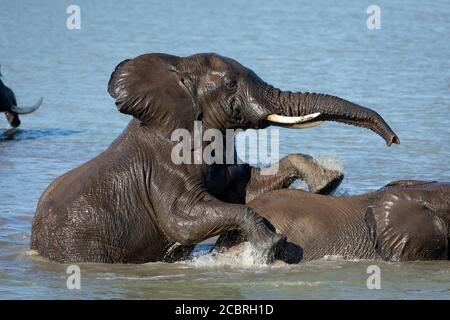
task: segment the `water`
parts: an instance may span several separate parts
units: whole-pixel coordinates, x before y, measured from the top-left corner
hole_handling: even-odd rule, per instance
[[[320,91],[340,96],[375,109],[388,121],[401,140],[401,145],[387,148],[379,137],[367,130],[331,123],[307,130],[281,132],[280,155],[301,152],[326,158],[334,157],[343,165],[346,177],[339,192],[352,194],[373,190],[392,180],[412,178],[450,181],[450,122],[448,118],[450,111],[450,5],[448,1],[376,1],[381,8],[382,30],[368,30],[366,26],[366,9],[373,2],[356,0],[338,4],[334,1],[289,1],[284,4],[231,1],[212,3],[208,1],[77,1],[82,13],[81,30],[67,30],[66,25],[66,9],[73,1],[0,1],[0,61],[6,82],[14,89],[21,104],[30,105],[40,96],[45,96],[44,104],[38,112],[22,118],[21,129],[12,140],[0,139],[0,298],[267,298],[427,298],[450,298],[450,263],[445,262],[377,263],[382,269],[382,290],[368,290],[366,269],[371,262],[327,259],[291,266],[277,264],[273,266],[254,265],[221,257],[202,257],[194,262],[170,264],[154,263],[142,265],[82,265],[82,290],[66,289],[66,266],[48,262],[39,257],[27,255],[32,219],[37,201],[44,188],[57,176],[93,157],[108,146],[130,119],[118,113],[105,88],[110,74],[119,61],[146,52],[164,52],[181,55],[213,51],[236,59],[256,72],[261,78],[283,89]]]

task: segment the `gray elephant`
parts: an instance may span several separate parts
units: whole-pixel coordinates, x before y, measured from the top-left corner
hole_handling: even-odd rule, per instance
[[[18,107],[16,99],[14,92],[4,84],[1,78],[2,76],[0,71],[0,112],[5,112],[6,118],[11,127],[15,128],[19,126],[20,122],[19,115],[32,113],[38,109],[42,103],[43,99],[44,98],[40,98],[38,102],[34,105],[30,107]]]
[[[354,196],[335,196],[312,194],[297,190],[279,190],[264,194],[247,204],[273,224],[277,231],[286,235],[289,249],[284,251],[280,259],[290,262],[308,261],[318,259],[328,255],[337,255],[352,259],[367,259],[393,261],[426,260],[450,260],[450,183],[440,183],[428,181],[402,180],[390,183],[376,192]],[[240,252],[238,244],[245,239],[236,234],[219,237],[217,244],[217,250],[221,251],[227,248],[236,254]]]
[[[100,155],[56,179],[45,191],[39,200],[32,228],[31,249],[54,261],[65,262],[139,263],[153,261],[172,261],[183,258],[195,244],[211,237],[233,230],[239,230],[258,248],[258,252],[269,261],[284,247],[285,237],[275,232],[273,226],[256,211],[244,204],[264,192],[285,188],[295,179],[304,178],[313,190],[327,192],[335,187],[342,179],[342,175],[323,168],[310,157],[302,155],[291,155],[280,160],[278,173],[268,176],[262,174],[261,170],[248,165],[219,163],[207,164],[172,163],[171,154],[176,143],[170,139],[173,132],[180,129],[193,133],[195,120],[202,120],[204,130],[213,128],[225,134],[226,129],[258,129],[276,125],[298,128],[316,125],[324,121],[336,121],[371,129],[382,137],[388,145],[400,141],[381,116],[371,110],[340,98],[323,94],[283,92],[264,82],[254,72],[231,59],[214,54],[200,54],[184,57],[161,54],[146,54],[120,63],[112,74],[108,86],[108,92],[115,99],[118,110],[134,117],[122,134]]]

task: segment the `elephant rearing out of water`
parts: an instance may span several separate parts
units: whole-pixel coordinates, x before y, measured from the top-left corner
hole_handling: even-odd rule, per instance
[[[214,128],[225,134],[226,129],[259,129],[274,125],[298,128],[316,125],[324,121],[336,121],[371,129],[382,137],[388,145],[400,141],[380,115],[373,111],[340,98],[323,94],[283,92],[264,82],[253,72],[234,60],[214,54],[197,54],[186,58],[162,54],[147,54],[120,63],[111,76],[107,90],[115,100],[118,111],[135,117],[128,126],[106,151],[90,161],[56,179],[45,191],[39,201],[32,229],[31,249],[37,250],[41,255],[60,262],[74,262],[137,263],[162,260],[171,261],[182,258],[196,243],[231,230],[240,230],[268,261],[284,247],[285,237],[275,232],[274,228],[255,210],[244,204],[266,191],[285,188],[296,178],[304,178],[312,191],[329,192],[342,180],[342,174],[325,169],[310,157],[302,155],[290,155],[280,160],[278,173],[268,176],[261,174],[261,169],[239,164],[203,164],[172,163],[171,154],[175,143],[170,138],[175,129],[184,129],[192,134],[195,120],[202,121],[204,130]]]

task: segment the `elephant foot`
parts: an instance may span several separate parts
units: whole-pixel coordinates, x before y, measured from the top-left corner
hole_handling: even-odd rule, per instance
[[[308,185],[308,191],[313,193],[328,194],[332,193],[340,185],[345,175],[340,171],[327,168],[311,156],[303,154],[291,154],[286,157],[288,168],[294,168],[295,176],[303,180]]]
[[[303,249],[299,246],[291,242],[286,242],[286,243],[282,249],[275,256],[275,260],[280,260],[286,263],[291,264],[296,264],[300,262],[303,258]]]
[[[331,170],[325,169],[323,175],[318,175],[311,178],[306,181],[308,188],[309,192],[327,195],[333,193],[341,183],[343,181],[344,175],[341,171]]]
[[[266,261],[266,263],[272,263],[284,250],[286,246],[287,238],[285,235],[279,234],[277,233],[273,235],[273,236],[267,244],[266,248],[263,252],[263,257],[265,257]]]
[[[274,246],[272,251],[267,255],[269,258],[267,262],[271,262],[274,260],[279,260],[289,264],[296,264],[300,262],[303,258],[303,249],[297,245],[291,242],[285,241],[282,236],[281,238]],[[234,250],[242,250],[238,247],[245,241],[240,231],[235,230],[226,233],[220,236],[216,241],[214,250],[221,253],[228,252]]]
[[[273,262],[278,255],[282,252],[286,245],[286,236],[277,233],[271,230],[270,230],[265,226],[248,237],[247,238],[256,250],[257,260],[262,263],[269,264]]]

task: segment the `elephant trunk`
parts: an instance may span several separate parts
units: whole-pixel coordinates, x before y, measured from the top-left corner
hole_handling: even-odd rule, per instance
[[[275,124],[292,128],[305,128],[317,125],[324,121],[335,121],[366,128],[370,129],[382,137],[389,147],[392,143],[399,144],[401,141],[381,116],[373,110],[358,105],[349,101],[330,95],[315,93],[294,93],[277,89],[270,86],[268,91],[266,86],[265,99],[269,101],[276,113],[275,115],[271,115],[266,119]],[[282,117],[277,117],[278,114]]]

